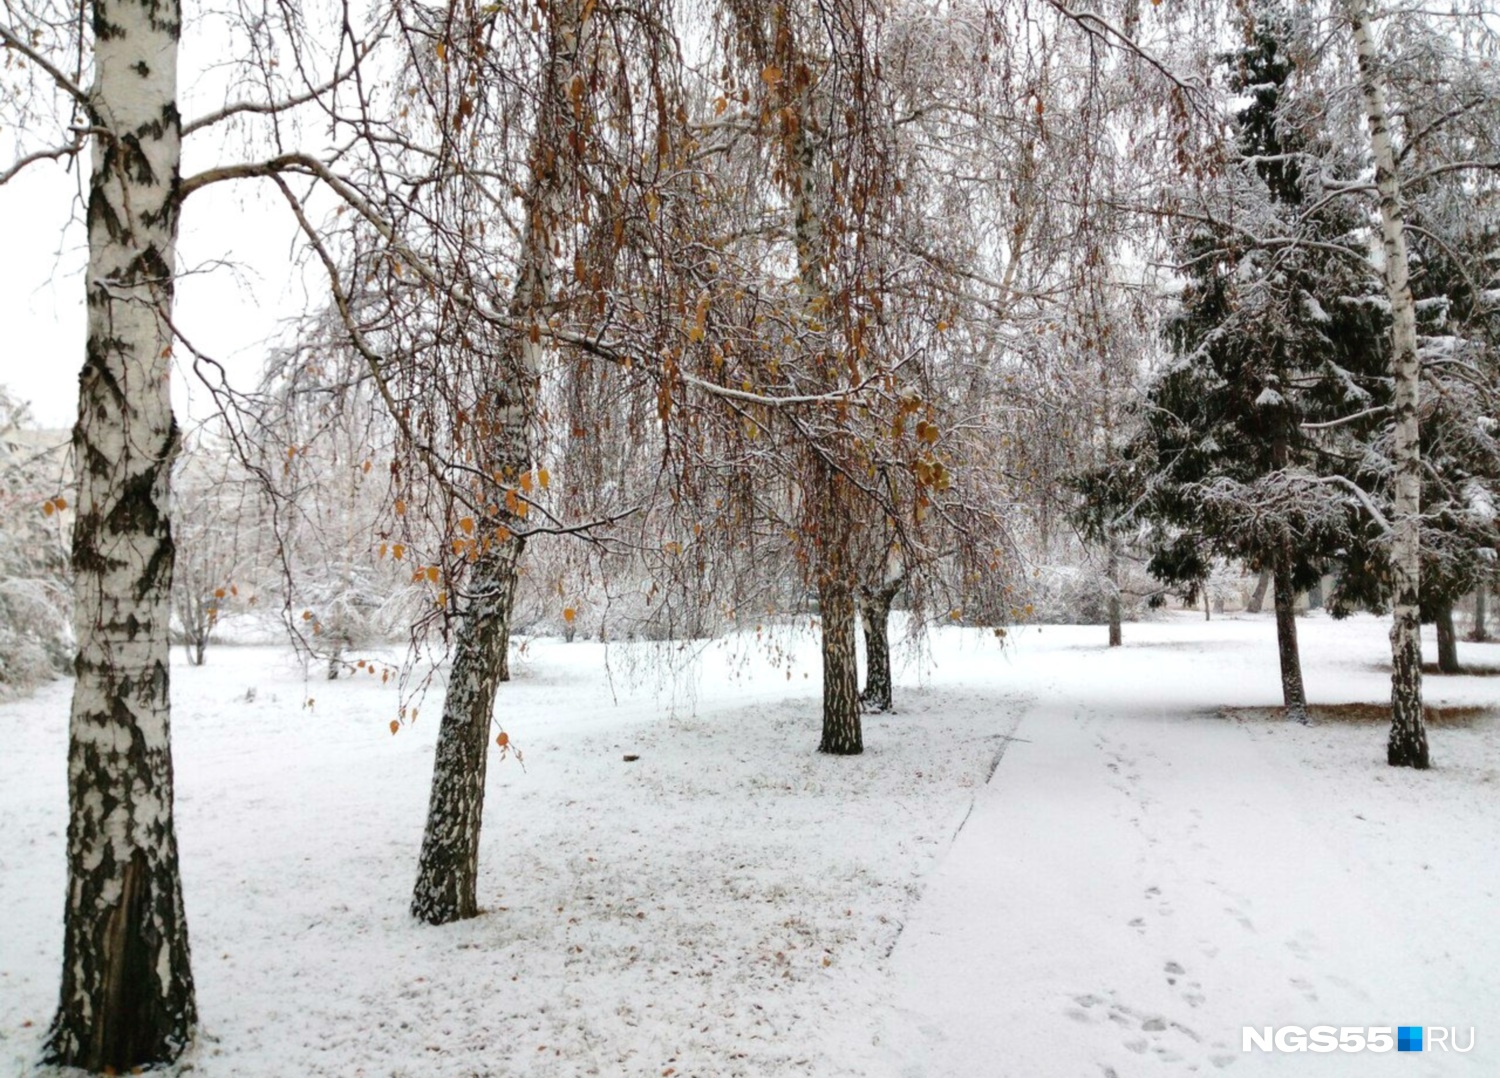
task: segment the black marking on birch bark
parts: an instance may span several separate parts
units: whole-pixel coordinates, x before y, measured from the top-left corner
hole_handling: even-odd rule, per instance
[[[93,418],[102,419],[107,415],[103,410],[107,405],[117,411],[124,411],[128,403],[124,389],[111,368],[110,357],[127,353],[130,349],[128,344],[118,337],[99,335],[90,337],[86,344],[86,362],[80,376],[80,393],[88,395],[79,403],[91,405],[95,409]],[[96,459],[92,457],[88,464],[96,469],[93,474],[106,474],[113,467],[114,459],[99,452]],[[107,306],[112,300],[103,286],[95,286],[90,295],[91,305],[96,298],[100,306]],[[109,395],[107,401],[98,399],[94,394],[94,382]]]
[[[148,283],[169,294],[172,270],[160,251],[153,245],[148,245],[137,254],[126,267],[120,279],[134,283]]]
[[[114,207],[96,187],[90,196],[87,214],[87,225],[91,229],[96,225],[102,226],[112,242],[120,242],[127,234],[127,228]],[[104,293],[98,297],[98,302],[108,302],[109,298],[103,289],[96,286],[95,292]],[[94,294],[89,297],[94,300]]]
[[[124,31],[118,24],[110,22],[105,15],[106,4],[95,2],[93,6],[93,12],[92,29],[96,42],[108,41],[118,39],[124,36]]]
[[[898,585],[861,590],[859,609],[865,636],[866,652],[866,683],[859,700],[866,710],[874,712],[889,712],[893,705],[893,693],[889,636],[889,614]]]
[[[1391,140],[1379,60],[1363,0],[1345,0],[1344,13],[1353,31],[1379,198],[1385,282],[1392,315],[1392,355],[1395,477],[1392,516],[1395,532],[1391,563],[1395,607],[1392,622],[1392,724],[1388,745],[1388,762],[1394,766],[1429,767],[1429,760],[1421,695],[1419,616],[1420,560],[1420,432],[1417,413],[1420,391],[1414,303],[1411,291],[1399,176]]]
[[[454,655],[439,731],[426,825],[411,906],[412,916],[436,926],[475,916],[479,911],[477,895],[478,855],[491,724],[498,681],[497,648],[504,643],[520,541],[497,544],[477,560],[462,622],[455,636]]]
[[[842,581],[826,581],[819,587],[823,668],[823,730],[818,752],[836,755],[857,755],[863,751],[861,722],[859,704],[855,636],[855,603],[852,588]]]
[[[72,557],[86,607],[79,607],[69,754],[68,890],[64,914],[64,953],[59,1006],[43,1051],[50,1062],[121,1073],[172,1061],[187,1043],[197,1018],[172,816],[167,608],[174,556],[167,507],[176,437],[162,353],[165,320],[114,317],[124,304],[170,305],[176,210],[160,203],[178,181],[174,124],[148,119],[133,132],[98,138],[87,211],[90,254],[86,299],[90,321],[74,436],[78,490]],[[178,15],[175,0],[119,8],[127,17],[114,20],[109,0],[91,3],[97,79],[88,110],[97,125],[112,128],[153,94],[169,100],[176,88],[163,81],[174,43],[161,40],[159,14]],[[135,62],[137,55],[167,57],[166,64]],[[175,106],[162,105],[161,117],[175,115]]]

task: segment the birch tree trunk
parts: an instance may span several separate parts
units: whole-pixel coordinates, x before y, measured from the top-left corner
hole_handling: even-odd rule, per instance
[[[1486,577],[1477,587],[1474,596],[1474,620],[1469,639],[1475,642],[1485,642],[1490,639],[1487,627],[1487,603],[1489,587],[1489,581]]]
[[[838,755],[862,754],[862,727],[860,723],[855,624],[855,602],[853,590],[842,580],[829,579],[820,586],[819,593],[822,626],[823,692],[824,714],[820,752]]]
[[[175,0],[93,0],[95,81],[89,93],[89,123],[105,132],[94,138],[88,205],[87,344],[73,441],[78,478],[72,557],[75,579],[76,682],[70,716],[68,870],[60,1003],[43,1051],[46,1061],[96,1071],[124,1072],[177,1058],[190,1039],[197,1018],[173,818],[168,632],[174,551],[168,510],[171,466],[179,441],[170,401],[171,308],[179,211],[180,121],[175,103],[180,10]]]
[[[522,539],[509,533],[518,523],[506,512],[482,521],[477,538],[483,552],[474,565],[458,633],[437,744],[427,820],[411,907],[413,916],[433,925],[474,917],[479,911],[477,888],[478,855],[491,725],[498,683],[508,679],[508,643]],[[527,217],[510,311],[517,324],[539,328],[516,333],[486,392],[492,446],[485,470],[515,481],[532,467],[531,428],[536,412],[542,357],[540,329],[552,294],[552,239],[563,177],[557,147],[563,144],[564,90],[578,43],[576,4],[556,3],[550,13],[549,59],[541,77],[539,113],[531,147],[531,179],[526,200]]]
[[[898,586],[887,585],[876,589],[862,588],[859,605],[860,615],[865,637],[866,665],[866,683],[859,700],[867,710],[881,712],[889,711],[892,707],[892,680],[888,623],[891,606]]]
[[[1391,560],[1393,596],[1392,655],[1392,723],[1388,743],[1388,763],[1393,766],[1429,767],[1429,755],[1422,705],[1419,600],[1420,576],[1420,537],[1419,528],[1421,471],[1418,416],[1420,370],[1416,346],[1415,307],[1410,287],[1404,211],[1377,52],[1363,0],[1344,0],[1345,13],[1351,25],[1357,50],[1362,91],[1374,160],[1380,211],[1385,280],[1393,318],[1394,489],[1392,519],[1394,531]]]
[[[504,625],[509,613],[515,566],[520,550],[519,540],[494,546],[475,563],[463,619],[455,638],[453,666],[445,696],[418,875],[411,906],[412,915],[430,924],[444,924],[479,914],[477,891],[478,856],[491,723],[499,675],[498,650],[505,646]]]
[[[727,6],[742,44],[757,61],[786,74],[772,81],[793,88],[785,97],[786,134],[779,140],[779,161],[792,216],[798,286],[806,334],[801,345],[812,391],[831,392],[838,390],[848,369],[842,349],[829,340],[824,329],[814,329],[825,317],[818,313],[835,307],[827,281],[829,200],[828,135],[809,132],[821,126],[814,78],[797,79],[796,72],[819,66],[799,45],[785,5],[760,3],[755,0],[728,0]],[[810,440],[801,446],[802,496],[807,533],[810,537],[810,570],[819,592],[824,676],[822,753],[847,754],[862,753],[855,629],[857,576],[849,550],[854,531],[854,509],[861,494],[842,467],[851,458],[849,433],[834,427],[818,441]]]

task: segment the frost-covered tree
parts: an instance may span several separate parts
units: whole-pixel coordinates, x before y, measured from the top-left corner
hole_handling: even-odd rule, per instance
[[[1460,673],[1453,606],[1467,593],[1485,589],[1493,570],[1500,533],[1497,529],[1497,503],[1500,499],[1500,443],[1497,439],[1497,388],[1500,384],[1500,295],[1495,292],[1500,261],[1496,256],[1498,226],[1493,185],[1486,180],[1451,175],[1429,181],[1411,193],[1407,212],[1412,283],[1423,394],[1418,411],[1422,467],[1420,615],[1422,622],[1436,624],[1440,672]],[[1336,614],[1357,606],[1384,611],[1391,599],[1392,567],[1380,522],[1370,519],[1358,530],[1331,601]],[[1392,439],[1384,433],[1375,439],[1356,477],[1372,500],[1378,500],[1391,472]],[[1420,165],[1427,157],[1419,143],[1408,156]]]
[[[85,280],[88,330],[73,445],[77,483],[72,548],[76,680],[70,717],[68,867],[60,1005],[46,1040],[45,1057],[60,1064],[119,1072],[176,1058],[191,1037],[196,1014],[174,828],[168,655],[174,551],[170,517],[170,478],[179,438],[170,400],[173,283],[176,271],[182,124],[177,107],[177,55],[183,14],[176,0],[93,0],[85,10],[60,14],[10,7],[0,19],[0,39],[53,82],[76,118],[54,157],[77,154],[85,142],[92,148],[87,200],[88,263]],[[75,60],[46,50],[55,43],[46,27],[86,22],[93,29],[86,44],[88,88],[69,77]]]
[[[225,614],[244,610],[252,592],[242,593],[242,586],[252,589],[256,582],[263,522],[258,513],[259,501],[253,480],[240,468],[225,446],[200,432],[198,436],[187,438],[174,474],[173,493],[174,538],[177,550],[173,589],[173,604],[176,628],[191,664],[204,666],[208,645]]]
[[[1370,506],[1387,551],[1392,608],[1392,723],[1386,755],[1391,766],[1428,767],[1429,755],[1422,705],[1419,625],[1422,609],[1423,480],[1434,472],[1423,459],[1424,351],[1438,359],[1447,349],[1424,349],[1420,334],[1412,237],[1437,238],[1423,223],[1418,205],[1433,186],[1458,181],[1466,196],[1483,204],[1487,180],[1500,166],[1500,148],[1494,140],[1500,84],[1495,77],[1496,40],[1484,7],[1459,5],[1436,19],[1419,10],[1387,10],[1360,0],[1338,0],[1334,15],[1352,39],[1356,59],[1358,95],[1374,172],[1373,190],[1379,209],[1381,264],[1391,316],[1392,425],[1386,463],[1389,514]],[[1485,512],[1480,497],[1466,510]]]
[[[70,656],[69,609],[65,523],[71,520],[67,495],[63,495],[65,435],[38,431],[31,422],[27,408],[0,387],[0,698],[24,692],[66,670]]]
[[[173,1060],[190,1040],[196,1016],[173,822],[168,658],[174,559],[169,480],[179,441],[170,395],[173,355],[190,356],[210,381],[213,363],[179,332],[173,316],[180,216],[190,199],[216,184],[248,177],[279,179],[286,171],[317,169],[325,156],[339,156],[320,123],[313,154],[297,153],[299,107],[325,120],[339,115],[338,95],[381,37],[380,12],[366,37],[348,11],[333,15],[334,34],[320,41],[318,11],[289,8],[229,14],[221,25],[243,50],[220,69],[223,103],[187,120],[179,110],[178,59],[185,14],[177,0],[32,0],[7,6],[0,18],[0,40],[20,88],[4,102],[6,149],[16,149],[15,163],[0,172],[0,184],[27,170],[88,158],[86,291],[88,330],[74,439],[73,615],[77,674],[70,725],[68,883],[60,1005],[44,1053],[54,1062],[118,1072]],[[183,175],[183,140],[227,129],[260,129],[275,146],[275,159],[207,168]]]
[[[1108,512],[1149,524],[1150,570],[1161,580],[1196,591],[1218,557],[1234,558],[1272,574],[1284,702],[1290,714],[1304,714],[1305,696],[1296,641],[1295,595],[1313,584],[1346,540],[1350,517],[1344,496],[1323,479],[1359,457],[1358,435],[1372,427],[1380,410],[1370,408],[1384,365],[1384,307],[1367,263],[1352,240],[1364,225],[1355,207],[1329,194],[1327,160],[1334,153],[1286,91],[1296,66],[1286,51],[1287,21],[1270,16],[1256,24],[1253,40],[1227,57],[1230,89],[1248,100],[1236,115],[1237,152],[1212,199],[1180,214],[1179,255],[1185,281],[1178,310],[1166,327],[1175,358],[1152,382],[1140,410],[1141,431],[1123,451],[1118,465],[1097,469],[1084,480],[1085,493]]]

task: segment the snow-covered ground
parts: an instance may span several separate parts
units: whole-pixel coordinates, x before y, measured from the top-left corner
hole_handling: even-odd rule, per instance
[[[203,1035],[178,1072],[217,1076],[723,1075],[1074,1076],[1204,1074],[1500,1074],[1500,736],[1493,718],[1431,732],[1435,769],[1421,774],[1385,768],[1383,728],[1330,722],[1307,727],[1219,711],[1279,701],[1271,619],[1181,616],[1126,628],[1127,647],[1109,652],[1099,628],[1024,629],[1003,655],[990,635],[951,628],[936,634],[926,668],[909,665],[899,683],[898,714],[867,718],[864,757],[818,757],[815,651],[807,639],[790,645],[791,664],[748,648],[710,647],[697,678],[669,693],[626,685],[621,671],[648,658],[580,642],[532,641],[502,693],[501,714],[526,763],[492,761],[481,877],[482,918],[438,930],[405,915],[424,815],[440,691],[429,694],[417,723],[390,735],[398,694],[377,677],[309,681],[282,649],[212,649],[206,669],[174,669],[178,825]],[[34,1058],[55,999],[62,908],[66,683],[0,708],[0,1073],[22,1073]],[[1241,1054],[1245,1025],[1474,1026],[1478,1045],[1466,1056]],[[1383,622],[1300,620],[1309,697],[1315,702],[1379,701],[1387,694]],[[1500,707],[1500,677],[1428,678],[1428,702]],[[1461,659],[1500,666],[1500,645],[1461,645]]]

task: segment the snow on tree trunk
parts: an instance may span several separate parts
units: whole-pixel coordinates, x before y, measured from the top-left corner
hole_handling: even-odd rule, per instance
[[[1457,674],[1463,672],[1457,657],[1456,637],[1452,602],[1446,602],[1437,608],[1436,621],[1438,653],[1438,669],[1445,674]]]
[[[822,629],[823,689],[823,728],[819,751],[836,755],[853,755],[862,753],[862,729],[860,720],[855,625],[856,605],[853,591],[846,582],[834,579],[824,581],[819,588]]]
[[[863,589],[859,600],[859,610],[865,637],[866,665],[866,683],[859,700],[867,710],[879,712],[890,711],[892,706],[892,681],[888,623],[890,611],[896,589],[888,586],[877,589]]]
[[[511,680],[509,664],[509,614],[507,613],[505,629],[500,647],[497,676],[499,682],[507,682]],[[514,594],[514,586],[512,586],[512,594]]]
[[[1392,512],[1394,535],[1391,558],[1393,600],[1392,651],[1392,723],[1388,744],[1388,763],[1393,766],[1429,767],[1429,755],[1422,705],[1419,599],[1420,577],[1420,506],[1421,472],[1418,413],[1420,367],[1417,353],[1415,307],[1409,281],[1404,209],[1376,49],[1363,0],[1345,0],[1345,9],[1355,40],[1379,198],[1385,279],[1393,323],[1394,494]]]
[[[478,852],[491,721],[498,682],[509,679],[508,647],[518,568],[525,544],[514,532],[519,523],[507,511],[484,525],[479,540],[483,553],[474,565],[463,603],[436,753],[427,820],[411,912],[431,925],[476,916]],[[526,218],[510,311],[517,325],[533,327],[515,332],[506,353],[485,387],[491,429],[485,471],[514,481],[532,468],[531,431],[535,417],[543,351],[541,327],[552,292],[552,238],[564,176],[556,147],[562,143],[562,118],[568,114],[564,93],[578,45],[578,5],[570,2],[553,4],[549,29],[549,61],[541,79],[539,111],[530,149],[531,181],[525,200]]]
[[[514,603],[518,582],[517,577],[520,560],[518,556],[512,570],[506,597],[506,605],[503,618],[502,639],[499,646],[498,667],[498,680],[503,683],[511,680],[509,661],[510,641]],[[568,638],[571,642],[573,627],[571,623],[567,626]]]
[[[75,575],[76,683],[71,707],[68,772],[67,889],[60,1005],[43,1049],[47,1061],[97,1071],[123,1072],[176,1059],[190,1039],[197,1018],[174,829],[169,690],[169,629],[174,551],[168,511],[171,465],[179,443],[170,400],[171,309],[179,212],[180,122],[175,102],[180,10],[175,0],[96,0],[92,5],[95,80],[89,95],[89,124],[103,131],[94,140],[88,204],[87,343],[73,443],[78,477],[72,556]]]
[[[492,714],[499,677],[498,654],[506,639],[505,630],[520,543],[516,539],[494,546],[475,563],[463,619],[456,635],[453,660],[438,738],[427,820],[411,908],[412,915],[430,924],[442,924],[475,916],[479,911],[477,896],[478,852]]]
[[[1106,573],[1110,588],[1107,605],[1108,625],[1108,647],[1118,647],[1122,645],[1122,639],[1119,554],[1120,550],[1118,538],[1111,536],[1108,545]]]
[[[1288,718],[1306,722],[1306,701],[1301,669],[1295,617],[1295,593],[1290,565],[1278,565],[1274,572],[1274,601],[1283,696]]]

